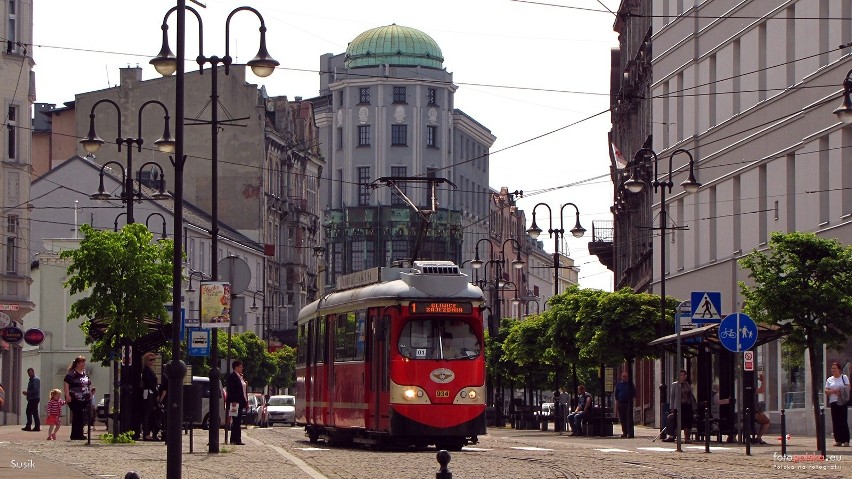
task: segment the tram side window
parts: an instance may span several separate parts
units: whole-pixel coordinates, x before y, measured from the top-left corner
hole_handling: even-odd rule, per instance
[[[297,350],[296,364],[302,366],[306,365],[306,357],[308,341],[307,328],[307,324],[301,324],[298,329]]]
[[[364,355],[365,342],[364,338],[366,323],[366,310],[359,310],[357,311],[338,315],[335,330],[335,361],[341,361],[364,360]]]
[[[316,326],[316,333],[314,337],[314,346],[315,356],[314,361],[317,363],[323,363],[326,361],[327,353],[325,345],[326,336],[325,333],[326,330],[324,317],[320,320],[315,322]]]

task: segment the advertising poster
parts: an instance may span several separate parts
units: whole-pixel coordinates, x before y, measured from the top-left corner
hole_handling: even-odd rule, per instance
[[[231,299],[231,291],[230,284],[225,282],[207,282],[200,285],[200,320],[202,328],[226,328],[230,326]]]

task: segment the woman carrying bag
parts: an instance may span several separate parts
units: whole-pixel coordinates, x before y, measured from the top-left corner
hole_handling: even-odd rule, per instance
[[[833,431],[835,442],[834,446],[849,447],[850,441],[850,432],[848,426],[848,407],[850,395],[850,383],[849,379],[845,374],[841,374],[842,369],[839,363],[835,361],[831,366],[831,371],[832,375],[827,378],[825,385],[826,402],[830,404]]]

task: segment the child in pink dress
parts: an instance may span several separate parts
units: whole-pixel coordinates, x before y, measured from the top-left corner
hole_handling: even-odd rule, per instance
[[[56,434],[60,428],[60,421],[62,408],[66,403],[62,398],[61,400],[62,391],[58,389],[53,389],[50,393],[50,399],[47,404],[47,417],[46,424],[49,425],[47,440],[56,440]]]

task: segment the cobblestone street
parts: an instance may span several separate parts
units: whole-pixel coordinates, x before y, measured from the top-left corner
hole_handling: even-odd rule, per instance
[[[676,452],[674,444],[651,441],[656,431],[638,427],[636,439],[572,437],[551,432],[493,429],[475,445],[453,454],[448,468],[456,479],[524,478],[596,478],[620,475],[643,478],[662,478],[681,477],[715,479],[768,476],[786,478],[852,478],[852,456],[847,448],[830,448],[828,461],[813,461],[806,455],[815,438],[794,438],[788,449],[789,462],[781,459],[779,446],[755,446],[747,457],[742,445],[713,445],[710,454],[705,454],[703,444],[684,444],[683,453]],[[184,436],[183,477],[189,479],[208,479],[293,477],[341,479],[430,478],[438,471],[435,449],[373,451],[361,448],[329,448],[324,443],[310,444],[300,428],[276,427],[267,429],[249,428],[243,434],[245,446],[221,446],[221,453],[214,455],[206,453],[207,431],[194,430],[192,454],[188,435]],[[126,472],[134,470],[144,479],[166,477],[166,451],[163,443],[141,442],[130,445],[111,445],[64,440],[46,441],[37,433],[22,432],[18,426],[0,426],[0,477],[43,478],[123,477]]]

